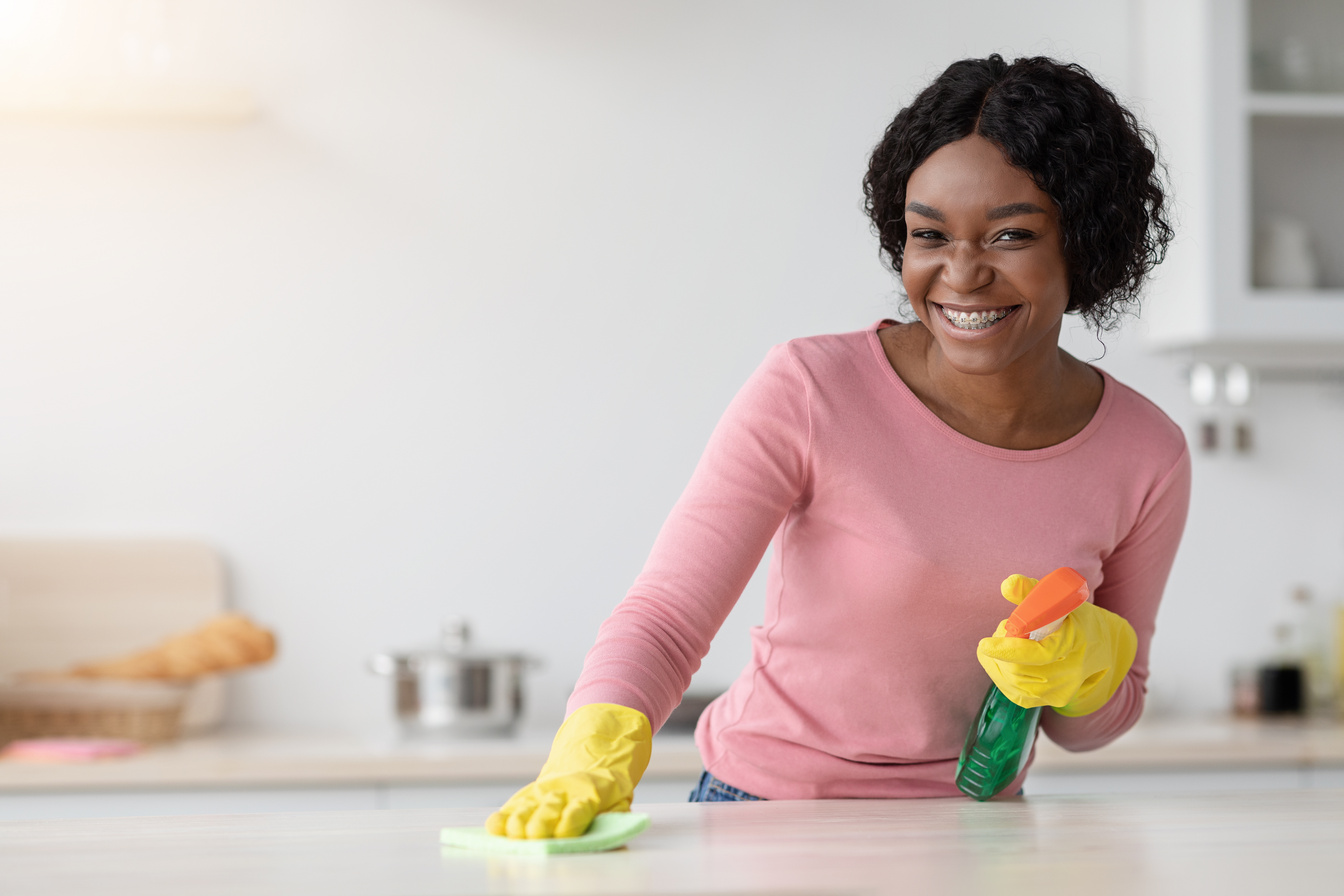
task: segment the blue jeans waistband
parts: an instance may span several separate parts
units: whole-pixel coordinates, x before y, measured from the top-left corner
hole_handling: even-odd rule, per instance
[[[751,794],[730,785],[711,775],[708,771],[703,771],[697,786],[691,791],[688,802],[737,801],[760,801],[764,799]]]

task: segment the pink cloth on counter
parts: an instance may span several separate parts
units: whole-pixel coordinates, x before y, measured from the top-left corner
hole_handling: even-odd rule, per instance
[[[134,755],[142,750],[142,745],[134,740],[97,738],[37,738],[11,741],[0,753],[0,759],[24,760],[47,762],[81,762]]]
[[[1152,403],[1105,373],[1102,402],[1085,429],[1063,443],[1038,450],[1006,450],[974,441],[941,422],[901,381],[884,355],[877,324],[864,331],[799,339],[775,347],[728,407],[683,495],[670,514],[638,579],[600,630],[568,706],[612,702],[640,709],[658,729],[673,709],[769,545],[765,620],[751,629],[752,658],[735,683],[701,717],[695,737],[708,771],[731,785],[768,799],[951,796],[956,759],[990,681],[976,660],[976,646],[1013,608],[998,593],[1001,579],[1018,572],[1038,577],[1067,564],[1086,576],[1097,604],[1126,617],[1138,633],[1138,656],[1118,691],[1101,710],[1079,719],[1043,712],[1042,730],[1068,750],[1102,747],[1133,725],[1142,711],[1155,616],[1185,523],[1190,487],[1190,459],[1181,430]]]

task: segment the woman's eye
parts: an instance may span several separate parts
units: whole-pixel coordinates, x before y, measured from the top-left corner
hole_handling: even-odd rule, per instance
[[[1035,235],[1029,231],[1017,229],[1011,229],[1003,232],[999,235],[998,240],[1011,242],[1029,240]]]
[[[918,229],[911,232],[912,237],[923,240],[937,240],[942,239],[942,234],[935,230],[923,229]]]

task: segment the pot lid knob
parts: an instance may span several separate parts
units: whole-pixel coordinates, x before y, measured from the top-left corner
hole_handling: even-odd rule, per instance
[[[466,619],[462,617],[451,617],[444,620],[441,627],[441,641],[444,651],[452,653],[464,653],[470,641],[470,628]]]

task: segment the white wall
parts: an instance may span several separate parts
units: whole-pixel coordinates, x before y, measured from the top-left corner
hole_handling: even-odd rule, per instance
[[[173,4],[191,38],[183,67],[253,88],[265,114],[241,128],[0,125],[0,382],[0,532],[9,535],[189,535],[217,544],[231,563],[239,606],[280,630],[283,656],[271,669],[240,676],[232,710],[236,723],[371,731],[389,718],[389,687],[361,669],[367,653],[429,640],[443,615],[469,614],[482,640],[542,656],[547,666],[531,680],[533,722],[553,724],[597,626],[629,585],[723,406],[770,345],[792,336],[858,328],[895,311],[896,296],[859,206],[867,153],[896,109],[949,61],[965,55],[1043,53],[1079,60],[1124,94],[1130,75],[1125,4],[958,2],[955,14],[916,2],[203,2]],[[1154,650],[1155,702],[1196,711],[1223,706],[1226,663],[1257,650],[1269,616],[1256,602],[1298,579],[1336,590],[1343,579],[1340,470],[1321,435],[1344,436],[1340,390],[1266,388],[1258,460],[1199,462],[1195,507]],[[1150,359],[1127,334],[1112,338],[1104,366],[1189,423],[1176,362]],[[724,687],[747,657],[745,630],[761,613],[755,582],[718,639],[696,686]]]

